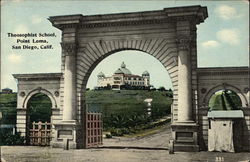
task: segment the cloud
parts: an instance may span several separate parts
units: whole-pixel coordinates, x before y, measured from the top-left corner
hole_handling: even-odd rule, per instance
[[[19,63],[23,62],[23,60],[21,56],[22,55],[14,54],[10,54],[7,58],[9,62],[14,63]]]
[[[218,14],[219,17],[225,20],[229,20],[235,18],[241,17],[243,15],[238,14],[236,9],[233,7],[226,5],[222,5],[220,6],[215,9],[215,13]]]
[[[239,44],[240,40],[239,34],[240,34],[238,30],[236,29],[224,29],[219,31],[218,31],[216,35],[218,39],[219,40],[224,43],[227,43],[231,45],[235,45]]]
[[[204,42],[200,45],[202,45],[202,47],[207,48],[214,48],[219,46],[219,43],[217,41],[213,40],[209,40],[209,41]]]
[[[37,15],[32,15],[31,20],[33,24],[37,24],[42,22],[43,18]]]
[[[29,31],[28,27],[27,26],[23,24],[21,24],[17,25],[17,27],[15,29],[15,33],[22,34],[30,32]]]

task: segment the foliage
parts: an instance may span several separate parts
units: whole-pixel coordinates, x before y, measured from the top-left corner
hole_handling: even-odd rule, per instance
[[[162,86],[157,89],[160,91],[166,91],[165,87]]]
[[[24,145],[25,141],[25,138],[20,135],[20,132],[18,132],[14,134],[12,134],[12,132],[10,130],[6,129],[1,129],[0,134],[0,145]]]
[[[113,128],[109,129],[112,136],[122,136],[126,134],[134,134],[138,132],[144,131],[148,129],[151,129],[156,127],[161,126],[165,124],[170,122],[170,119],[168,119],[163,121],[157,122],[146,122],[148,123],[139,124],[133,127],[127,127],[117,128]]]
[[[110,115],[112,116],[108,118],[104,118],[104,128],[108,129],[109,128],[123,128],[134,127],[138,125],[145,124],[151,121],[151,118],[145,115],[134,115],[130,116],[122,115]]]
[[[109,90],[95,91],[91,90],[86,92],[86,102],[88,111],[93,112],[102,112],[103,116],[104,124],[104,129],[113,128],[134,127],[134,126],[149,122],[149,120],[155,120],[171,113],[171,109],[170,106],[172,102],[172,98],[168,96],[172,94],[172,93],[168,91],[156,91],[134,90],[127,90],[113,91]],[[153,98],[151,109],[151,115],[150,119],[147,116],[146,112],[147,106],[144,100],[147,98]]]
[[[112,138],[112,135],[110,134],[105,134],[105,137],[108,138]]]
[[[236,110],[240,108],[241,106],[241,101],[237,94],[234,92],[226,90],[222,90],[224,91],[219,91],[214,94],[211,98],[209,102],[210,111],[211,110]]]
[[[16,124],[16,115],[17,99],[17,94],[15,93],[11,93],[13,94],[0,94],[0,110],[3,114],[3,117],[1,121],[0,122],[2,124]]]
[[[51,111],[51,102],[49,98],[46,95],[42,94],[37,94],[33,96],[32,96],[28,103],[28,108],[31,122],[34,121],[38,122],[39,120],[44,122],[46,121],[50,121]],[[16,116],[17,98],[17,94],[15,93],[11,93],[13,94],[0,94],[0,110],[3,114],[3,118],[0,123],[3,124],[16,124]]]
[[[30,118],[30,122],[32,123],[33,121],[38,122],[38,121],[47,122],[45,121],[49,122],[50,120],[52,111],[51,110],[52,105],[50,100],[48,96],[44,94],[39,93],[33,96],[32,96],[28,103],[28,111]]]

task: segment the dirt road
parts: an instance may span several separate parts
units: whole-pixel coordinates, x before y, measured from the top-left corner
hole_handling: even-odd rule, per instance
[[[170,124],[166,126],[165,127],[155,134],[149,135],[149,136],[133,138],[119,137],[115,137],[108,139],[104,138],[104,142],[103,140],[104,145],[102,146],[107,147],[113,147],[136,148],[136,147],[140,148],[144,148],[153,149],[153,148],[158,149],[167,149],[168,147],[168,143],[170,139],[171,135],[170,128]]]

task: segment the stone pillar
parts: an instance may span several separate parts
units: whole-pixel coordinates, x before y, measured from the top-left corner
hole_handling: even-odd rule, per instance
[[[191,67],[190,50],[189,52],[190,46],[190,39],[186,37],[182,37],[177,39],[178,51],[178,122],[183,122],[192,121],[192,95],[191,76]]]
[[[77,108],[76,101],[77,103],[76,96],[76,52],[77,48],[76,43],[62,43],[62,48],[65,55],[65,59],[64,80],[64,90],[63,103],[64,101],[63,108],[63,116],[62,121],[59,122],[54,124],[55,128],[55,134],[52,142],[51,143],[52,147],[56,147],[63,148],[65,147],[65,141],[67,141],[67,148],[70,149],[83,148],[84,146],[81,134],[82,129],[81,125],[76,119],[76,114]]]
[[[183,36],[182,35],[178,35],[177,41],[178,53],[178,118],[177,122],[172,123],[171,127],[172,129],[172,137],[174,141],[174,151],[199,151],[198,140],[197,142],[198,130],[198,126],[194,121],[192,117],[192,79],[191,81],[192,74],[191,63],[190,44],[191,40],[188,34]],[[179,32],[184,33],[188,33],[188,31],[185,32],[181,31]],[[189,28],[188,23],[187,24],[186,28]]]
[[[76,47],[75,43],[62,43],[62,48],[65,52],[65,62],[64,81],[64,95],[63,102],[64,100],[63,109],[63,121],[70,121],[75,120],[76,112],[76,68]]]

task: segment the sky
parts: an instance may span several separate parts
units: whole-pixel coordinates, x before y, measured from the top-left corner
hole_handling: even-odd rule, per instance
[[[3,0],[1,3],[1,88],[10,88],[17,92],[17,82],[12,76],[12,74],[35,73],[44,73],[61,72],[61,62],[61,31],[53,27],[47,19],[51,16],[77,14],[90,15],[141,11],[160,10],[164,8],[181,6],[196,5],[207,6],[209,16],[204,22],[197,26],[197,39],[198,67],[217,67],[240,66],[249,66],[249,2],[245,0],[239,1],[169,1],[165,0],[155,1],[151,0],[144,1],[140,0],[128,1],[124,0],[120,1],[52,1],[48,0],[44,1],[20,0]],[[87,87],[92,88],[97,85],[97,74],[102,71],[107,76],[112,75],[116,69],[120,67],[121,63],[124,61],[130,71],[134,74],[141,75],[143,71],[147,70],[151,76],[151,84],[157,87],[163,86],[168,89],[172,87],[168,74],[160,62],[153,57],[145,53],[137,51],[122,51],[109,56],[99,63],[90,76]],[[17,33],[21,34],[28,33],[55,33],[57,37],[49,37],[43,38],[48,44],[53,46],[53,49],[41,49],[37,50],[23,49],[12,49],[14,45],[22,45],[22,43],[17,43],[17,38],[12,37],[8,37],[8,33]],[[43,45],[43,43],[31,43],[28,45]]]

